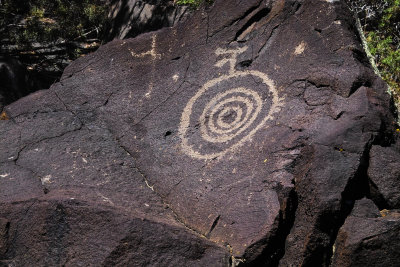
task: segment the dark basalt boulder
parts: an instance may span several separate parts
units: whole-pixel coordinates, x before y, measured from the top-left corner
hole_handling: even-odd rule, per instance
[[[153,31],[166,27],[175,26],[178,22],[183,20],[188,14],[189,10],[187,6],[179,6],[175,4],[173,0],[108,0],[110,7],[109,15],[110,25],[106,31],[105,38],[108,42],[115,38],[122,39],[132,38],[142,33]]]
[[[400,148],[399,146],[400,142],[397,142],[397,145],[389,147],[373,146],[370,153],[370,160],[368,174],[370,178],[371,188],[371,197],[381,208],[390,209],[400,209]]]
[[[395,139],[395,119],[390,111],[390,97],[382,80],[374,74],[363,51],[350,11],[341,1],[260,0],[234,1],[217,0],[213,5],[195,12],[184,24],[125,40],[114,40],[93,53],[77,60],[66,69],[61,80],[46,91],[39,91],[4,108],[9,120],[0,121],[0,203],[1,263],[23,265],[218,266],[327,266],[331,263],[333,246],[342,225],[352,223],[348,217],[357,199],[373,198],[369,170],[372,146],[392,147]],[[390,258],[399,256],[389,251]]]
[[[346,220],[344,225],[340,228],[334,248],[334,253],[332,266],[397,266],[400,255],[400,212],[394,210],[386,214],[382,217],[372,200],[363,200],[357,201],[353,211]]]

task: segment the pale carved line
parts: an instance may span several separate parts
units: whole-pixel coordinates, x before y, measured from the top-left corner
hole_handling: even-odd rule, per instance
[[[279,97],[278,92],[273,81],[264,73],[252,70],[248,71],[239,71],[235,69],[237,61],[237,56],[247,50],[247,46],[236,49],[225,49],[219,48],[215,51],[216,55],[221,56],[227,55],[229,56],[218,61],[215,66],[220,68],[229,63],[229,69],[228,74],[220,76],[205,83],[200,89],[189,101],[183,111],[181,118],[179,130],[179,135],[182,141],[181,147],[184,152],[193,158],[207,160],[222,157],[229,152],[236,150],[246,142],[249,141],[256,132],[266,125],[266,122],[273,119],[275,114],[279,111],[283,105],[283,98]],[[206,154],[198,151],[190,144],[186,136],[187,132],[190,127],[191,116],[193,107],[197,100],[212,87],[226,80],[247,76],[253,76],[258,78],[267,86],[272,97],[272,102],[268,114],[252,129],[241,139],[220,152]],[[205,142],[220,143],[228,142],[246,130],[250,129],[258,117],[261,113],[263,103],[258,93],[251,89],[242,87],[238,87],[218,94],[207,103],[199,119],[201,136]],[[223,122],[222,116],[232,111],[236,113],[236,117],[232,122],[228,123]],[[243,110],[239,103],[245,106],[248,113],[243,115]],[[213,116],[218,113],[216,120],[217,125],[215,125]],[[205,122],[208,115],[208,123]],[[239,95],[234,96],[235,93]]]

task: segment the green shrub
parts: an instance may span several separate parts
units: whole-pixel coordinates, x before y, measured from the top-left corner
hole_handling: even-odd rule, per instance
[[[98,39],[107,19],[107,13],[108,9],[103,0],[7,0],[0,1],[0,39],[7,39],[11,42],[23,46],[28,46],[35,42],[52,42],[66,40],[68,41],[81,39],[85,40],[89,33],[95,33],[90,36]]]
[[[372,55],[374,56],[383,79],[388,83],[392,90],[396,101],[400,104],[400,41],[399,30],[400,22],[400,0],[386,0],[387,5],[385,9],[383,10],[382,15],[378,22],[376,30],[368,32],[366,34],[368,45]]]
[[[393,44],[393,40],[391,36],[385,37],[384,35],[380,35],[375,32],[368,32],[367,35],[367,40],[369,49],[371,53],[375,58],[382,77],[389,85],[393,89],[394,93],[398,98],[400,95],[400,50]]]
[[[391,88],[395,100],[400,106],[400,0],[357,0],[353,1],[347,0],[347,2],[352,9],[356,12],[363,25],[363,29],[369,49],[376,62],[378,68],[382,77],[388,84]]]
[[[214,1],[212,0],[175,0],[175,4],[180,5],[187,5],[193,8],[197,8],[204,2],[208,3],[212,3]]]

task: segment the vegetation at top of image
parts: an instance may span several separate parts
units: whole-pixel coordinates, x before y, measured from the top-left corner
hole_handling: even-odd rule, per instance
[[[383,79],[386,81],[393,90],[396,98],[400,99],[400,0],[391,0],[386,2],[387,4],[386,8],[383,10],[382,15],[378,22],[377,29],[367,32],[366,34],[368,45],[372,55],[374,56]]]
[[[395,101],[400,105],[400,0],[358,0],[354,1],[350,1],[349,4],[358,15],[361,21],[369,49],[374,58],[381,75],[391,88]]]
[[[104,4],[104,0],[4,0],[0,2],[0,38],[21,46],[29,46],[34,43],[40,42],[45,43],[58,42],[66,40],[84,40],[87,38],[98,38],[101,34],[107,18],[107,8]]]
[[[189,6],[193,8],[198,8],[203,2],[210,3],[211,3],[215,0],[175,0],[174,3],[178,5],[185,5]]]

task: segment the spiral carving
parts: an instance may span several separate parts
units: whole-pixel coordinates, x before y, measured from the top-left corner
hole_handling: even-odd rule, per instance
[[[191,97],[183,110],[179,129],[182,151],[193,158],[206,160],[224,156],[228,153],[241,147],[246,141],[250,140],[259,129],[267,126],[267,122],[272,120],[283,104],[283,99],[279,97],[273,81],[264,73],[255,70],[245,71],[235,70],[236,56],[248,48],[244,47],[236,50],[228,50],[220,49],[216,50],[216,55],[228,55],[230,58],[219,60],[215,66],[222,67],[226,64],[230,65],[229,73],[206,82],[195,95]]]
[[[260,112],[262,105],[262,99],[257,93],[243,87],[242,87],[229,90],[223,93],[217,94],[205,107],[200,119],[200,129],[204,140],[215,143],[220,143],[228,141],[232,139],[251,126],[252,123]]]

